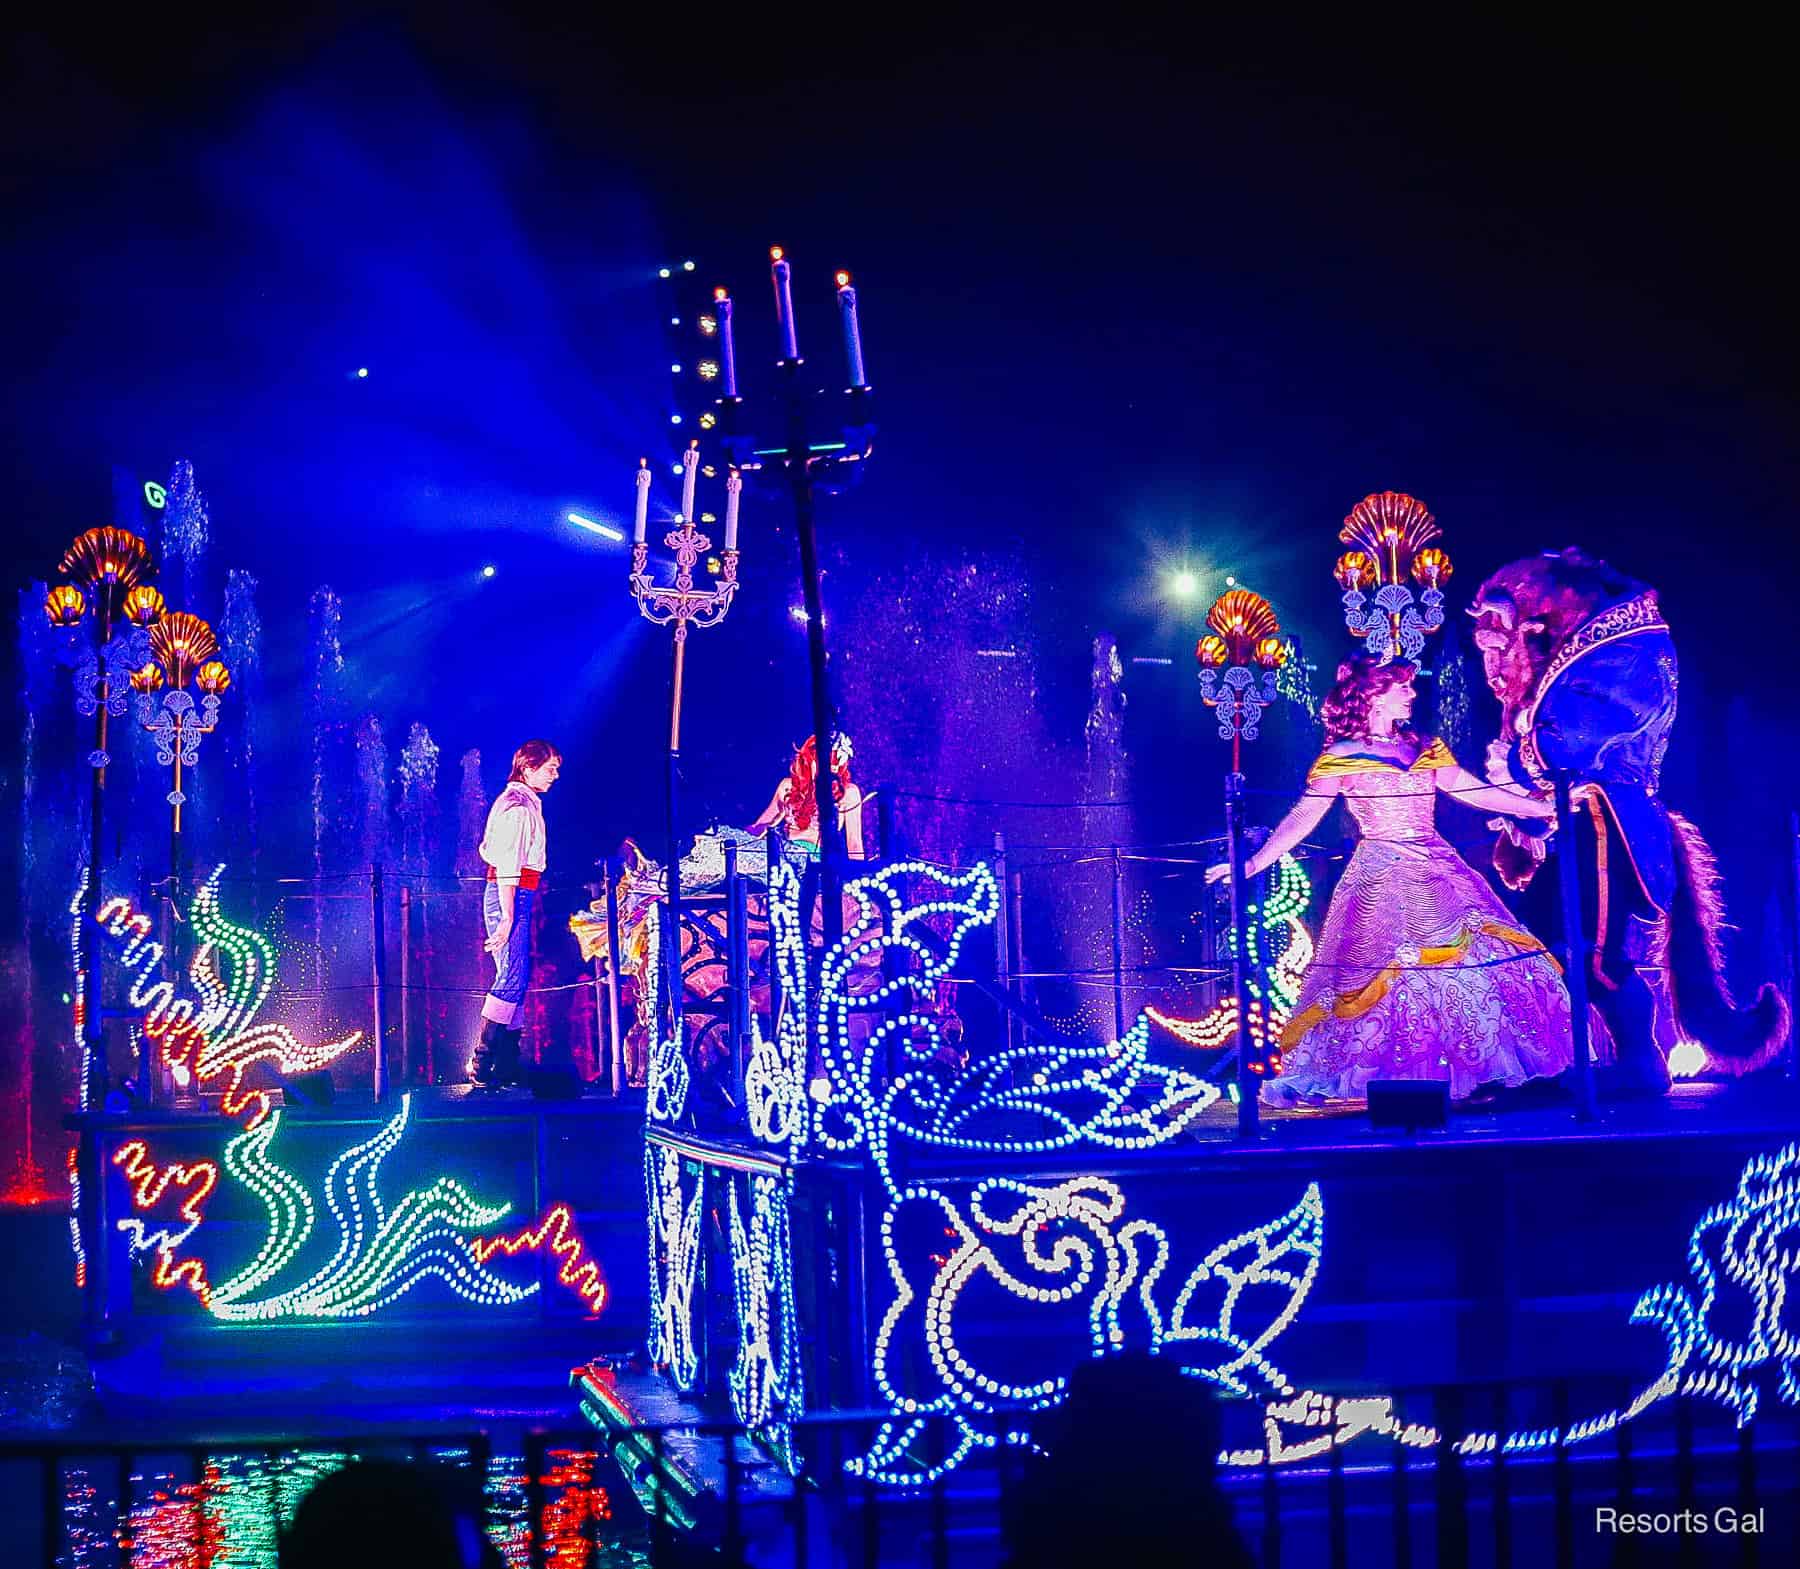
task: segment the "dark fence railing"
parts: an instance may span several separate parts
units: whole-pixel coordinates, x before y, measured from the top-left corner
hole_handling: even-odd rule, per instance
[[[1534,1444],[1532,1437],[1586,1415],[1586,1390],[1562,1383],[1546,1387],[1464,1386],[1408,1391],[1391,1402],[1398,1421],[1435,1431],[1434,1440],[1413,1445],[1366,1433],[1291,1463],[1193,1468],[1179,1497],[1165,1496],[1166,1449],[1195,1442],[1124,1417],[1098,1441],[1065,1439],[1064,1459],[1029,1442],[985,1441],[1055,1426],[1060,1414],[1002,1411],[963,1416],[982,1440],[952,1468],[941,1465],[968,1436],[948,1415],[924,1416],[904,1461],[925,1475],[915,1486],[877,1485],[845,1465],[872,1448],[887,1413],[857,1412],[802,1417],[785,1430],[752,1435],[736,1423],[687,1422],[529,1433],[511,1448],[475,1432],[387,1433],[204,1443],[62,1437],[0,1442],[0,1505],[7,1515],[8,1565],[208,1564],[272,1546],[307,1484],[352,1456],[467,1465],[486,1479],[490,1534],[517,1569],[631,1562],[783,1566],[1036,1565],[1101,1533],[1121,1546],[1155,1541],[1159,1517],[1178,1561],[1309,1566],[1571,1566],[1594,1562],[1784,1563],[1800,1523],[1800,1430],[1789,1407],[1738,1430],[1719,1407],[1672,1400],[1573,1448]],[[1221,1404],[1227,1444],[1262,1428],[1259,1406]],[[1474,1430],[1522,1433],[1514,1448],[1464,1454],[1459,1438]],[[1106,1459],[1084,1474],[1068,1474],[1064,1460],[1072,1452]],[[802,1455],[807,1479],[797,1484],[776,1456]]]

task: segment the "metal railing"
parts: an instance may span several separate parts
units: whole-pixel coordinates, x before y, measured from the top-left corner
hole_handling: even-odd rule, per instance
[[[862,1566],[1036,1565],[1045,1539],[1072,1548],[1097,1532],[1123,1546],[1156,1542],[1159,1509],[1169,1545],[1195,1561],[1310,1566],[1574,1565],[1651,1555],[1645,1535],[1608,1524],[1625,1515],[1708,1523],[1676,1544],[1677,1561],[1779,1564],[1800,1530],[1800,1436],[1794,1412],[1764,1413],[1753,1427],[1734,1428],[1717,1408],[1677,1401],[1659,1421],[1621,1424],[1587,1444],[1533,1447],[1534,1428],[1518,1446],[1464,1454],[1458,1431],[1542,1417],[1563,1430],[1580,1409],[1574,1385],[1523,1388],[1495,1385],[1409,1390],[1392,1401],[1400,1423],[1429,1425],[1436,1439],[1417,1447],[1365,1434],[1295,1463],[1192,1468],[1180,1499],[1149,1496],[1162,1443],[1185,1454],[1197,1435],[1151,1432],[1125,1414],[1101,1443],[1071,1446],[1110,1457],[1100,1474],[1063,1475],[1053,1452],[1002,1437],[1058,1416],[1010,1411],[959,1414],[981,1441],[952,1468],[943,1465],[966,1435],[951,1415],[923,1416],[908,1459],[928,1478],[913,1486],[880,1485],[845,1466],[868,1451],[888,1412],[806,1415],[780,1431],[751,1435],[740,1423],[683,1421],[530,1433],[510,1456],[482,1432],[372,1433],[215,1443],[59,1438],[0,1441],[0,1497],[9,1505],[9,1565],[131,1563],[204,1564],[231,1547],[204,1502],[219,1455],[262,1457],[239,1529],[269,1543],[300,1494],[267,1483],[280,1457],[324,1458],[315,1473],[355,1456],[445,1461],[473,1467],[488,1480],[490,1531],[517,1569],[602,1563],[600,1541],[654,1565]],[[186,1499],[176,1519],[188,1541],[164,1532],[151,1555],[142,1499],[159,1484],[155,1497]],[[111,1538],[113,1552],[81,1552],[69,1518],[105,1491],[113,1518],[84,1526],[85,1539]],[[1236,1401],[1219,1407],[1229,1434],[1257,1428],[1258,1407]],[[801,1455],[805,1476],[797,1483],[774,1456]],[[571,1486],[598,1489],[597,1500],[568,1502]],[[635,1496],[641,1515],[611,1502]]]

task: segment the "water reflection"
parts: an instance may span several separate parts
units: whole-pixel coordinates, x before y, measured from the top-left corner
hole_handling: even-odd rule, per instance
[[[61,1569],[118,1569],[128,1561],[136,1569],[277,1569],[278,1523],[286,1524],[313,1483],[357,1457],[345,1453],[294,1450],[263,1454],[220,1451],[187,1457],[139,1456],[125,1469],[111,1461],[67,1462],[63,1469],[63,1549],[56,1561]],[[597,1480],[598,1457],[588,1450],[556,1449],[547,1452],[543,1474],[545,1562],[554,1569],[632,1569],[649,1561],[640,1523],[616,1523],[609,1489]],[[529,1569],[529,1491],[523,1455],[499,1454],[489,1457],[485,1487],[489,1534],[510,1569]],[[469,1464],[468,1449],[434,1448],[427,1453],[437,1463]]]

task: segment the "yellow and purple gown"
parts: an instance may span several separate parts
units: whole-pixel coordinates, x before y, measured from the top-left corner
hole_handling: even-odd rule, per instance
[[[1436,771],[1456,762],[1441,740],[1431,740],[1409,767],[1372,755],[1322,754],[1308,775],[1309,789],[1328,780],[1338,782],[1361,837],[1332,897],[1299,997],[1281,1038],[1282,1070],[1261,1089],[1264,1101],[1276,1105],[1363,1098],[1371,1079],[1447,1080],[1452,1098],[1463,1098],[1483,1084],[1513,1085],[1566,1070],[1572,1059],[1570,1005],[1559,967],[1536,937],[1520,929],[1481,876],[1462,859],[1435,827]]]

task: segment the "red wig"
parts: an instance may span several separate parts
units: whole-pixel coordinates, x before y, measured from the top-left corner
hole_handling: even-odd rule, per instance
[[[1379,695],[1414,679],[1417,667],[1402,659],[1383,664],[1366,652],[1353,655],[1338,667],[1336,683],[1320,706],[1327,743],[1343,740],[1369,739],[1369,715],[1372,702]]]
[[[803,831],[810,828],[817,818],[816,782],[817,766],[816,737],[809,737],[797,750],[790,770],[787,814],[793,829]],[[833,800],[840,804],[851,781],[847,758],[839,757],[833,770]]]

